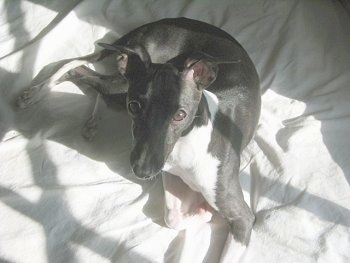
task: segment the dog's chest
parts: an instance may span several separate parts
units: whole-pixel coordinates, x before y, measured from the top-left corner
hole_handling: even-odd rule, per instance
[[[213,128],[211,119],[206,126],[194,127],[192,131],[185,136],[180,138],[175,145],[173,150],[168,158],[163,170],[179,177],[194,191],[201,192],[208,202],[215,208],[215,192],[218,174],[219,160],[208,151],[208,149],[211,139]],[[212,116],[215,116],[216,109],[211,107],[210,102],[208,101]]]

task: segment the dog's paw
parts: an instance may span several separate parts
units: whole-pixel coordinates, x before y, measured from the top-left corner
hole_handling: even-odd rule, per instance
[[[42,85],[35,85],[37,86],[32,86],[28,88],[25,89],[20,96],[18,96],[15,103],[17,108],[19,109],[23,109],[28,107],[29,106],[34,104],[40,100],[43,96],[44,95],[39,93],[41,93]]]
[[[170,228],[177,230],[183,230],[188,228],[192,225],[197,225],[203,223],[207,223],[211,221],[213,214],[212,212],[206,209],[202,208],[197,208],[199,209],[196,209],[195,213],[187,214],[185,215],[175,209],[173,210],[169,210],[167,214],[165,215],[164,220],[167,226]]]
[[[213,215],[212,212],[209,211],[201,208],[198,208],[197,212],[193,217],[197,218],[197,220],[201,222],[206,223],[211,221]]]
[[[82,132],[82,137],[89,141],[92,141],[96,135],[97,131],[97,122],[94,117],[90,117],[86,122],[83,127]]]
[[[165,214],[164,219],[165,223],[169,228],[177,230],[182,230],[186,228],[186,227],[183,223],[183,217],[181,213],[179,211],[175,210],[170,210]]]
[[[76,69],[72,69],[70,70],[61,76],[56,82],[56,84],[57,84],[67,81],[74,81],[82,77],[82,75],[78,73]]]

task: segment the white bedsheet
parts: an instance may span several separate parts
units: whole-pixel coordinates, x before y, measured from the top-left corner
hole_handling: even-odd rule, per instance
[[[0,0],[0,140],[0,262],[191,262],[217,262],[224,246],[228,228],[220,218],[181,232],[165,228],[163,220],[163,197],[161,179],[146,183],[136,181],[130,170],[128,159],[131,145],[130,120],[124,111],[116,112],[104,107],[98,134],[93,142],[87,142],[80,135],[81,128],[93,107],[93,101],[71,83],[60,84],[38,103],[22,111],[13,110],[13,101],[21,90],[28,85],[37,72],[48,63],[93,52],[95,42],[109,32],[109,39],[118,37],[139,25],[166,17],[183,16],[211,23],[231,33],[248,51],[259,72],[263,94],[261,119],[256,136],[243,155],[241,181],[245,196],[256,216],[252,239],[241,262],[350,262],[350,13],[339,1],[246,1],[242,0],[210,1],[195,0],[165,1],[124,0],[78,1]],[[235,251],[230,250],[225,259],[228,263]]]

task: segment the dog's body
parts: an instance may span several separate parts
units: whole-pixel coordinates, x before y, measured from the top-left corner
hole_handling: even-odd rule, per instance
[[[247,54],[238,42],[225,32],[215,27],[198,21],[183,18],[162,20],[142,26],[125,35],[112,45],[102,45],[106,48],[98,55],[92,55],[78,60],[70,60],[54,66],[52,78],[35,86],[54,83],[57,79],[88,83],[100,92],[105,98],[110,99],[121,94],[127,94],[127,108],[133,120],[133,135],[135,142],[130,159],[134,173],[138,178],[151,179],[162,172],[165,195],[165,221],[171,228],[182,229],[195,220],[209,221],[214,208],[229,224],[235,241],[243,245],[249,242],[254,217],[244,200],[239,181],[240,154],[242,150],[252,138],[259,118],[260,110],[260,101],[259,80],[254,66]],[[111,76],[102,76],[81,65],[116,55],[115,74]],[[26,95],[21,97],[21,105],[31,103]]]

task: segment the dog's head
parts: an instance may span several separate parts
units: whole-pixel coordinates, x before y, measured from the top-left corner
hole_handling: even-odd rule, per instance
[[[118,67],[121,74],[127,79],[129,84],[127,98],[127,108],[132,120],[132,132],[134,140],[134,145],[131,153],[130,160],[133,171],[138,178],[145,179],[150,179],[159,174],[178,139],[188,130],[196,117],[199,103],[201,101],[203,89],[207,87],[215,80],[217,73],[217,64],[211,61],[210,57],[201,53],[190,54],[188,55],[184,54],[164,64],[155,64],[151,63],[148,56],[143,56],[138,53],[128,49],[118,47],[120,53],[117,58]]]

